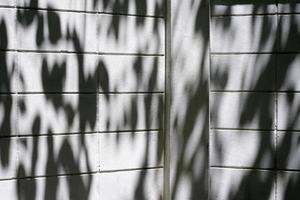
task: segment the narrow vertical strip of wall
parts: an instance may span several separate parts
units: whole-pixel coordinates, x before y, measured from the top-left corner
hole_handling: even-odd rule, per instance
[[[164,130],[164,141],[165,139],[164,148],[164,200],[169,200],[171,199],[170,190],[170,113],[171,99],[171,95],[172,87],[171,89],[172,78],[171,73],[172,75],[172,68],[171,45],[171,0],[166,0],[165,13],[165,66],[165,99]]]
[[[208,145],[209,123],[209,7],[208,0],[172,0],[171,13],[171,20],[172,68],[171,66],[172,88],[170,122],[170,149],[171,155],[170,164],[171,168],[170,175],[170,192],[172,200],[179,200],[183,199],[196,200],[206,200],[208,197]]]

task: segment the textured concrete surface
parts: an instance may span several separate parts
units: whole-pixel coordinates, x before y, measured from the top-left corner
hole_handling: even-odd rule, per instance
[[[228,131],[217,131],[211,132],[210,139],[210,164],[213,166],[241,167],[254,168],[271,168],[275,167],[275,134],[271,132],[244,131],[237,131],[232,130]],[[259,149],[264,148],[263,152]]]
[[[252,90],[261,91],[275,91],[275,79],[276,61],[276,57],[272,55],[261,54],[261,55],[245,55],[212,55],[211,58],[210,68],[211,76],[211,84],[210,86],[211,90],[222,91],[254,91]]]
[[[161,0],[126,1],[68,0],[61,1],[55,0],[1,0],[0,5],[0,183],[1,198],[14,200],[21,199],[35,200],[48,199],[161,199],[163,194],[164,156],[163,118],[164,114],[165,78],[165,1]]]
[[[1,0],[0,6],[0,198],[29,200],[52,199],[163,199],[165,171],[170,170],[170,199],[210,199],[214,200],[253,199],[288,200],[299,199],[300,171],[299,151],[300,111],[299,81],[300,3],[296,0],[235,1],[231,0],[172,0],[171,18],[166,20],[165,0],[126,0],[122,1],[72,0],[59,1],[55,0]],[[164,125],[166,90],[171,96],[170,119],[171,169],[164,169]],[[172,66],[165,66],[168,46],[172,62]],[[166,25],[171,25],[171,34],[166,36]],[[173,88],[166,87],[166,76]]]
[[[299,120],[299,69],[299,1],[276,1],[272,0],[258,1],[227,1],[211,0],[211,30],[210,101],[210,184],[210,199],[272,199],[276,200],[299,199],[300,193],[296,189],[299,185],[298,173],[299,169]]]

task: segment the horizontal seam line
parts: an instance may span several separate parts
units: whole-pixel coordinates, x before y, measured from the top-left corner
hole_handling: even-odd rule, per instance
[[[145,15],[141,14],[125,13],[121,13],[123,12],[118,13],[102,11],[83,10],[66,9],[52,8],[31,7],[29,6],[16,6],[4,5],[0,5],[0,8],[8,8],[20,10],[33,10],[38,11],[63,12],[74,13],[93,14],[97,15],[97,14],[117,16],[117,15],[122,16],[129,16],[136,17],[151,18],[164,19],[166,18],[162,15]]]
[[[280,17],[281,16],[285,16],[298,15],[300,14],[300,12],[278,12],[278,16]]]
[[[83,132],[78,132],[62,133],[56,133],[40,134],[24,134],[20,133],[15,137],[20,138],[37,137],[46,137],[63,136],[80,136],[91,135],[95,135],[99,133],[96,131],[89,131],[91,132],[87,131],[88,132],[81,131]]]
[[[212,51],[211,56],[224,55],[279,55],[283,54],[281,55],[288,54],[299,54],[300,52],[300,51],[283,52],[278,52],[279,51],[275,52],[213,52]]]
[[[114,95],[115,94],[162,94],[166,93],[162,91],[158,91],[156,92],[100,92],[97,94],[105,94],[103,95],[108,94],[108,95],[110,94]]]
[[[279,172],[299,172],[300,174],[300,168],[299,170],[297,169],[292,169],[276,168],[257,168],[245,167],[229,166],[222,166],[212,165],[214,166],[210,166],[210,168],[221,169],[234,169],[241,170],[258,171],[262,171]]]
[[[214,168],[233,169],[237,169],[252,170],[265,170],[272,171],[276,171],[277,169],[273,167],[268,168],[268,167],[263,168],[257,167],[251,167],[235,166],[226,166],[216,165],[212,165],[209,167]]]
[[[98,134],[98,131],[85,131],[87,132],[81,131],[83,132],[75,132],[65,133],[67,132],[61,133],[40,133],[25,134],[21,133],[9,135],[4,135],[0,136],[0,138],[4,138],[2,139],[9,138],[20,138],[37,137],[45,137],[62,136],[72,136],[89,135],[93,135]]]
[[[300,93],[300,91],[275,91],[277,90],[272,91],[256,90],[210,90],[211,93],[270,93],[285,94],[289,94],[293,93],[297,94]]]
[[[209,91],[212,93],[263,93],[270,94],[274,94],[276,93],[275,89],[274,91],[233,91],[235,90],[231,91],[227,90],[221,91],[217,91],[217,90],[215,91]]]
[[[98,52],[80,51],[74,51],[56,50],[35,50],[17,49],[0,49],[0,52],[8,52],[27,53],[58,53],[82,55],[105,55],[110,56],[108,55],[115,56],[147,56],[160,57],[165,56],[164,54],[154,53],[126,53],[108,52]]]
[[[149,132],[147,131],[154,132],[159,132],[163,130],[161,129],[157,128],[159,129],[145,129],[129,130],[115,130],[101,131],[97,131],[101,134],[109,134],[120,133],[124,133],[139,132]]]
[[[234,17],[245,16],[254,17],[259,16],[257,17],[262,16],[275,16],[278,14],[275,12],[271,12],[269,13],[259,13],[249,14],[251,13],[247,14],[212,14],[211,17],[216,18]]]
[[[298,129],[295,130],[291,129],[283,129],[277,128],[277,132],[281,133],[279,134],[284,134],[282,133],[287,134],[300,133],[300,130]],[[294,132],[292,133],[284,133],[286,132]]]
[[[111,170],[100,170],[99,174],[100,172],[100,174],[103,173],[108,173],[121,172],[136,171],[150,170],[161,169],[164,167],[162,166],[158,166],[156,167],[150,167],[134,168],[121,169]],[[101,169],[101,165],[100,163],[100,167]]]
[[[100,14],[106,15],[110,15],[115,16],[115,15],[126,16],[141,17],[148,18],[165,19],[166,18],[162,15],[154,16],[156,15],[148,15],[136,14],[120,13],[122,12],[118,13],[108,12],[102,11],[97,12]]]
[[[271,91],[266,90],[210,90],[211,93],[274,93],[277,91],[273,90],[274,91],[270,90]]]
[[[31,176],[17,177],[4,179],[0,179],[0,181],[18,180],[35,179],[49,178],[64,177],[80,176],[83,175],[95,175],[99,172],[97,171],[93,171],[89,172],[75,173],[59,174],[43,175]]]
[[[250,129],[244,128],[215,128],[211,127],[210,130],[226,130],[241,131],[274,131],[275,129],[276,128],[264,129],[254,129],[248,128]]]
[[[126,94],[131,95],[129,94],[135,95],[133,94],[140,95],[146,95],[157,94],[162,95],[166,92],[162,92],[158,91],[160,92],[14,92],[8,93],[10,92],[5,93],[1,93],[0,91],[0,96],[11,95],[45,95],[49,94],[56,95],[116,95],[120,94],[120,95],[124,94],[124,95]]]
[[[259,130],[249,129],[245,130],[235,129],[225,129],[220,128],[216,129],[210,129],[213,130],[218,131],[222,131],[222,133],[221,133],[217,133],[220,134],[224,133],[225,134],[227,134],[226,132],[234,131],[235,132],[240,131],[244,131],[256,133],[259,131],[260,132],[270,133],[270,130]],[[211,132],[210,134],[215,134],[215,132]]]
[[[21,133],[9,135],[0,135],[0,139],[14,139],[21,138],[40,137],[46,137],[65,136],[77,136],[94,135],[101,134],[99,135],[110,134],[119,134],[117,133],[123,134],[127,134],[125,133],[132,134],[137,134],[145,132],[151,132],[155,134],[159,134],[155,132],[160,132],[163,130],[161,129],[140,129],[136,130],[116,130],[108,131],[85,131],[79,132],[61,133],[51,133],[33,134],[25,134]]]

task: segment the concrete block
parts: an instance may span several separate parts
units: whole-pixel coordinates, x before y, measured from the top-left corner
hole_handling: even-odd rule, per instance
[[[211,131],[210,136],[210,164],[213,166],[243,167],[252,168],[271,168],[275,166],[275,134],[271,132],[235,131]]]
[[[68,21],[67,26],[69,31],[70,31],[71,36],[69,39],[67,34],[66,40],[68,41],[68,45],[67,50],[71,51],[80,52],[84,51],[91,52],[98,52],[99,48],[100,26],[100,22],[99,15],[94,13],[93,14],[81,13],[69,13],[68,16]]]
[[[0,4],[2,6],[14,6],[15,4],[15,0],[2,0]]]
[[[27,9],[20,9],[17,14],[18,22],[17,29],[18,27],[18,38],[17,36],[18,44],[18,48],[22,50],[48,50],[55,51],[68,50],[68,42],[66,38],[70,19],[69,14],[65,12],[49,11],[35,11]],[[73,13],[71,17],[76,17]]]
[[[277,200],[298,200],[300,197],[300,193],[299,189],[300,185],[300,173],[298,172],[278,172],[277,177]]]
[[[281,52],[299,52],[300,48],[298,44],[300,43],[300,24],[299,26],[300,20],[300,14],[294,15],[280,15],[278,18],[278,50]]]
[[[150,169],[148,170],[128,171],[108,173],[101,173],[99,178],[100,188],[99,186],[100,199],[110,200],[129,199],[146,199],[153,200],[162,199],[163,181],[163,169]]]
[[[165,76],[165,57],[148,57],[126,56],[102,56],[101,61],[99,66],[100,88],[100,92],[160,92],[164,92]]]
[[[275,14],[274,16],[242,16],[220,17],[211,17],[211,48],[212,52],[220,52],[224,53],[231,52],[271,52],[275,50],[276,34],[277,24]]]
[[[99,9],[99,5],[95,3],[98,1],[90,0],[79,0],[81,1],[75,0],[66,0],[62,1],[58,0],[41,0],[37,1],[27,0],[17,0],[17,5],[21,7],[32,8],[52,9],[66,10],[77,11],[98,11]]]
[[[20,196],[24,199],[40,200],[41,199],[62,199],[83,200],[81,199],[92,200],[99,199],[97,188],[98,180],[96,175],[78,175],[74,176],[65,176],[42,178],[22,179],[19,184],[20,186],[19,196]]]
[[[90,132],[97,131],[97,96],[93,94],[80,95],[76,94],[32,94],[30,95],[19,95],[18,102],[18,115],[19,119],[18,121],[19,133],[22,135],[40,135],[54,133],[67,133]]]
[[[283,94],[278,94],[278,129],[281,130],[300,130],[300,116],[299,112],[300,102],[300,94],[296,93],[281,93]]]
[[[17,0],[17,2],[18,6],[31,8],[35,8],[52,9],[57,9],[72,10],[72,1],[74,0],[66,0],[62,1],[58,0],[41,0],[37,1],[27,0]]]
[[[71,0],[72,7],[71,8],[72,10],[79,11],[83,11],[98,12],[99,10],[99,5],[100,1],[94,0],[80,0],[82,1],[75,0]]]
[[[98,168],[98,138],[96,134],[81,134],[79,135],[73,135],[49,136],[27,137],[21,137],[18,142],[18,147],[19,167],[22,168],[22,172],[17,175],[20,177],[30,177],[50,175],[52,176],[56,175],[81,173],[96,172]]]
[[[164,54],[165,43],[164,32],[165,27],[164,24],[164,20],[160,18],[142,17],[131,16],[117,15],[112,15],[100,14],[100,27],[99,48],[100,52],[111,53],[131,53],[160,54]]]
[[[156,132],[145,132],[131,133],[116,133],[100,134],[100,157],[100,170],[109,170],[132,169],[150,167],[157,167],[162,166],[163,156],[163,138],[162,133]]]
[[[259,200],[275,200],[275,173],[271,171],[249,170],[225,169],[210,169],[210,174],[211,178],[210,185],[210,200],[229,200],[236,199]]]
[[[36,51],[40,50],[51,51],[71,51],[80,52],[84,51],[85,43],[85,29],[87,18],[84,13],[78,13],[51,11],[35,11],[27,9],[19,9],[18,12],[18,48],[22,50],[32,50]]]
[[[100,131],[109,131],[132,130],[141,130],[158,129],[162,128],[163,108],[163,95],[155,94],[151,95],[151,94],[114,94],[110,95],[99,95],[99,126]]]
[[[277,136],[278,137],[277,142],[277,167],[280,169],[284,169],[299,170],[300,168],[300,158],[299,160],[300,147],[299,143],[300,139],[300,133],[294,132],[279,132]]]
[[[17,37],[16,30],[16,10],[13,8],[0,8],[0,50],[15,49],[16,47],[16,35]]]
[[[1,54],[0,52],[0,93],[15,92],[16,92],[17,86],[17,70],[16,59],[15,53],[6,52],[2,52]]]
[[[97,73],[98,57],[95,55],[84,55],[62,54],[28,53],[18,53],[18,60],[20,78],[18,86],[19,86],[18,91],[21,92],[96,92],[98,78]]]
[[[67,78],[68,71],[71,71],[70,75],[72,80],[74,80],[72,88],[75,92],[78,86],[78,81],[76,76],[72,76],[73,71],[76,74],[76,66],[74,66],[70,69],[67,68],[67,55],[63,54],[51,54],[29,53],[18,53],[18,59],[19,77],[18,90],[20,92],[64,92]],[[74,67],[75,69],[71,69]]]
[[[270,91],[275,89],[275,76],[276,60],[274,55],[258,54],[254,55],[211,55],[211,65],[210,69],[211,77],[211,90],[220,90],[255,91]]]
[[[298,74],[300,74],[300,65],[299,67],[300,60],[300,56],[297,54],[279,54],[278,57],[277,73],[278,81],[278,90],[281,91],[300,91],[300,82]]]
[[[115,0],[112,0],[108,1],[100,1],[99,5],[100,12],[114,13],[117,14],[132,14],[139,15],[158,16],[164,16],[166,0],[141,0],[137,1],[133,0],[121,1]]]
[[[100,29],[101,25],[100,22],[100,18],[98,14],[85,14],[85,19],[84,17],[85,23],[85,28],[84,47],[84,51],[89,52],[97,52],[99,51],[99,47]]]
[[[0,138],[0,179],[9,179],[14,178],[16,177],[17,155],[17,140],[14,136],[14,138]],[[0,185],[1,186],[2,185],[0,180]],[[0,190],[1,191],[2,187]]]
[[[226,15],[251,14],[249,15],[255,14],[276,13],[276,4],[275,0],[263,0],[265,1],[257,0],[225,0],[227,1],[221,0],[211,0],[211,5],[212,15]]]
[[[0,181],[0,188],[1,198],[6,199],[13,200],[17,200],[19,199],[17,193],[18,195],[17,190],[17,181],[15,180],[7,180],[5,181]]]
[[[278,0],[278,13],[299,13],[300,11],[300,4],[299,0]]]
[[[16,127],[17,115],[16,95],[0,95],[0,135],[3,136],[7,136],[16,135],[17,133]]]
[[[210,97],[211,103],[210,105],[211,113],[210,119],[212,128],[232,128],[255,129],[274,129],[275,127],[274,121],[275,117],[275,95],[268,93],[257,93],[253,92],[247,93],[221,93],[211,93]]]

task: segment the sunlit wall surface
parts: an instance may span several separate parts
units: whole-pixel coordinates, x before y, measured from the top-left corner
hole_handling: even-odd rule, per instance
[[[163,121],[165,86],[165,19],[164,14],[165,4],[164,0],[59,0],[0,0],[0,159],[0,199],[12,200],[16,199],[37,200],[71,199],[86,200],[106,199],[110,200],[131,199],[162,199],[163,183]]]
[[[170,185],[170,193],[171,199],[182,200],[191,200],[208,199],[208,150],[209,116],[209,17],[209,1],[203,0],[172,0],[171,19],[171,50],[172,54],[171,75],[171,115],[170,124],[171,128],[170,135],[170,141],[171,145],[170,152],[170,165],[170,174],[171,178]]]
[[[299,157],[300,125],[300,0],[0,0],[0,199],[15,200],[161,200],[300,200],[300,161]]]
[[[286,200],[299,199],[300,195],[299,128],[300,112],[299,79],[300,61],[299,57],[300,43],[300,28],[299,1],[279,0],[247,1],[211,0],[210,29],[210,119],[210,179],[209,183],[210,189],[210,199],[217,200],[225,199]]]

